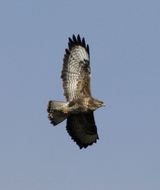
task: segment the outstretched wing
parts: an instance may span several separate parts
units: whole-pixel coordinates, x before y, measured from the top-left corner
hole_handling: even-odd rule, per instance
[[[93,112],[88,112],[84,113],[81,113],[72,115],[68,117],[67,122],[67,127],[66,127],[68,132],[71,137],[77,144],[80,148],[85,148],[88,146],[94,144],[92,143],[96,143],[97,139],[99,139],[98,137],[97,130],[94,118]]]
[[[85,40],[83,37],[82,40],[78,34],[77,38],[74,34],[72,38],[73,39],[69,38],[68,49],[66,49],[66,52],[64,56],[64,61],[61,78],[62,78],[63,82],[64,94],[68,102],[75,98],[83,96],[89,96],[91,95],[90,88],[90,73],[89,54],[89,46],[85,44]]]

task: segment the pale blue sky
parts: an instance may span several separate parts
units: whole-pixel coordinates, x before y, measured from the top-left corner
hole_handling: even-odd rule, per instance
[[[90,1],[83,0],[79,1],[73,0],[44,0],[0,0],[0,113],[1,117],[0,122],[0,189],[5,190],[83,190],[145,190],[160,190],[160,60],[160,2],[155,0],[151,1],[147,0],[110,0]],[[92,92],[95,97],[104,101],[107,106],[97,111],[95,117],[100,139],[97,143],[87,149],[80,150],[70,138],[65,129],[65,122],[54,128],[49,123],[46,110],[48,99],[64,100],[60,75],[63,60],[64,50],[67,46],[68,37],[75,33],[85,37],[90,46],[91,55],[92,83]]]

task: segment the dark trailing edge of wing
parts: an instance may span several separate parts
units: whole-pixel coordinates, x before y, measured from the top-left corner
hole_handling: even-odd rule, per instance
[[[90,113],[81,113],[73,115],[71,115],[67,118],[67,122],[66,129],[68,133],[71,137],[72,140],[76,142],[80,149],[85,148],[86,148],[94,143],[96,143],[99,138],[98,136],[97,129],[94,118],[93,112],[88,112]],[[84,142],[84,138],[87,138],[87,136],[91,136],[93,135],[97,137],[91,142]],[[74,121],[75,121],[79,122],[77,124],[79,126],[76,126],[76,124]],[[81,131],[77,131],[81,127],[82,127]],[[81,132],[81,135],[80,133]]]
[[[69,42],[68,43],[69,51],[67,48],[66,50],[66,54],[70,53],[69,52],[74,46],[79,45],[85,48],[89,56],[90,52],[89,54],[89,46],[87,43],[86,45],[85,38],[81,38],[79,34],[78,33],[77,38],[74,34],[72,37],[73,38],[68,38]]]

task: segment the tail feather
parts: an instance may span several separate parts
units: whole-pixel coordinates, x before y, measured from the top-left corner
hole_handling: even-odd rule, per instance
[[[53,125],[56,125],[62,122],[67,118],[67,114],[64,113],[63,110],[64,107],[68,105],[67,104],[66,102],[58,101],[49,101],[47,110],[48,114],[48,117],[50,121]]]

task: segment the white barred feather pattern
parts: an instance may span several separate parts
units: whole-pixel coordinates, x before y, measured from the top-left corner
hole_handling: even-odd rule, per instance
[[[79,95],[78,92],[78,83],[80,80],[84,80],[82,78],[82,70],[85,64],[88,68],[88,72],[90,70],[89,67],[89,47],[88,45],[86,46],[84,38],[81,40],[80,36],[78,34],[77,39],[73,34],[73,39],[69,38],[69,45],[68,43],[69,49],[66,49],[66,53],[64,57],[64,61],[62,73],[63,85],[64,90],[64,94],[66,97],[67,101],[70,101],[77,97]]]

